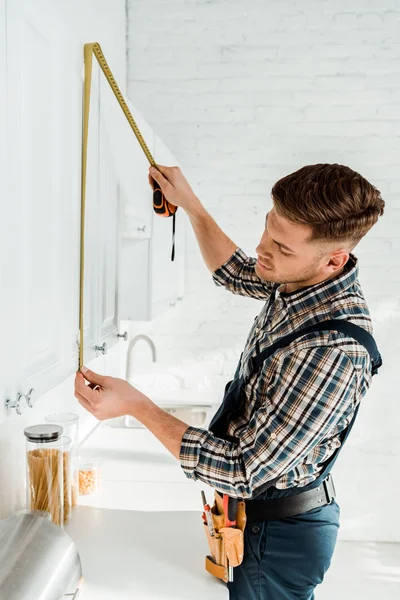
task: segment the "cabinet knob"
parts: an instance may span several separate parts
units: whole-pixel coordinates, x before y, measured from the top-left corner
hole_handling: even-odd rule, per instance
[[[106,354],[107,350],[107,345],[105,341],[102,345],[102,346],[95,345],[95,350],[97,351],[101,351],[103,355]]]
[[[124,334],[117,334],[117,337],[123,338],[126,342],[128,339],[128,332],[126,331],[125,330]]]
[[[144,227],[137,227],[137,230],[140,231],[141,231],[145,232],[146,228],[146,225],[142,226]]]
[[[33,408],[36,402],[36,398],[33,398],[34,388],[31,388],[26,396],[27,405],[31,408]]]
[[[12,401],[11,399],[6,399],[5,404],[7,410],[11,410],[11,409],[15,408],[16,412],[18,415],[22,415],[24,411],[27,407],[28,405],[27,398],[24,394],[20,393],[18,393],[16,401]]]

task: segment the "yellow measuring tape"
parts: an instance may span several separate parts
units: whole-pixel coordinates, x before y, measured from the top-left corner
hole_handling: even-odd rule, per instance
[[[129,109],[108,65],[100,46],[98,43],[89,43],[84,45],[84,61],[85,67],[83,105],[82,164],[81,195],[80,267],[79,336],[79,369],[83,366],[84,330],[83,318],[84,302],[84,265],[85,231],[86,188],[87,174],[87,153],[89,118],[93,56],[95,56],[126,118],[150,164],[158,168]],[[173,241],[175,233],[175,215],[177,207],[167,202],[156,182],[153,194],[153,206],[156,213],[166,217],[173,216]],[[173,247],[171,260],[174,260],[174,240]]]

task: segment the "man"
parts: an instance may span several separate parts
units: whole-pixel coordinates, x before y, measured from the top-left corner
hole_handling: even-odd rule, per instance
[[[358,264],[352,250],[383,213],[384,203],[378,190],[359,174],[345,166],[336,164],[317,164],[304,167],[278,181],[272,189],[273,206],[266,216],[262,238],[256,249],[259,259],[250,258],[225,235],[201,204],[178,167],[150,168],[149,183],[154,177],[169,202],[183,208],[190,218],[205,262],[216,284],[225,286],[230,292],[266,301],[251,329],[235,375],[250,373],[242,389],[243,401],[219,438],[211,431],[188,426],[156,406],[150,399],[121,379],[100,376],[82,368],[83,375],[77,372],[75,396],[98,420],[129,414],[141,421],[179,461],[187,477],[203,481],[222,494],[245,500],[250,511],[251,499],[258,497],[282,507],[281,499],[295,501],[304,496],[300,493],[318,483],[322,471],[343,441],[342,437],[371,381],[371,358],[366,348],[350,335],[335,330],[317,331],[303,336],[274,352],[254,374],[248,366],[255,356],[279,340],[305,327],[328,319],[345,320],[371,332],[371,319],[358,279]],[[330,496],[328,501],[293,516],[267,519],[263,517],[245,527],[245,550],[242,564],[234,569],[234,581],[228,584],[230,598],[248,600],[312,600],[316,586],[322,581],[334,551],[339,523],[339,506]]]

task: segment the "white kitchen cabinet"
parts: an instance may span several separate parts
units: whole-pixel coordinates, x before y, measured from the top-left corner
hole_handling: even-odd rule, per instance
[[[112,153],[115,160],[116,173],[120,186],[121,204],[120,225],[121,237],[131,239],[146,239],[151,236],[152,214],[152,193],[148,180],[148,174],[149,162],[106,80],[102,77],[101,84],[102,105],[105,109],[105,124]],[[154,152],[154,131],[133,104],[126,98],[127,104],[131,113],[150,152]]]
[[[66,291],[65,278],[76,241],[71,239],[68,209],[70,200],[62,186],[62,174],[67,157],[68,145],[64,143],[64,132],[67,128],[70,110],[66,108],[62,91],[63,85],[60,71],[57,23],[52,20],[50,11],[40,16],[27,1],[17,0],[7,3],[7,97],[8,145],[7,168],[9,175],[7,214],[10,225],[9,254],[15,275],[12,284],[12,306],[10,320],[13,324],[13,335],[7,342],[14,368],[13,394],[19,391],[26,393],[32,386],[38,394],[52,387],[64,377],[71,362],[71,348],[65,343],[66,323],[63,318],[71,314],[76,300]]]
[[[126,126],[125,130],[129,136],[129,147],[126,139],[125,148],[129,148],[129,157],[130,163],[125,172],[130,174],[130,182],[134,187],[134,193],[131,193],[132,187],[128,186],[123,188],[123,196],[124,200],[121,227],[122,236],[126,239],[141,239],[150,238],[152,231],[152,219],[153,215],[152,200],[152,191],[149,184],[148,177],[149,162],[144,152],[130,127]],[[154,154],[154,142],[155,134],[153,130],[143,117],[139,111],[127,100],[136,123],[151,154]],[[121,185],[123,186],[127,176],[121,176]]]
[[[15,401],[18,391],[26,394],[33,387],[37,398],[63,381],[78,368],[81,168],[83,44],[73,38],[51,0],[41,0],[38,4],[25,0],[10,0],[1,4],[0,63],[7,82],[0,92],[0,159],[5,171],[1,178],[3,197],[1,218],[1,321],[3,337],[1,356],[2,361],[0,419],[4,416],[4,399]],[[100,355],[105,343],[108,351],[118,340],[119,319],[152,319],[175,304],[183,294],[184,212],[179,208],[176,218],[176,260],[171,262],[172,218],[160,218],[152,208],[152,191],[148,182],[148,161],[120,110],[94,58],[89,130],[85,236],[84,363]],[[132,107],[133,115],[153,156],[162,164],[173,165],[178,163],[136,109]],[[110,127],[110,122],[117,123],[117,116],[125,122],[122,129]]]
[[[14,370],[15,366],[14,355],[16,344],[14,338],[16,334],[15,325],[10,318],[12,311],[15,283],[18,276],[15,271],[13,254],[14,248],[11,243],[13,236],[18,236],[18,227],[15,218],[15,208],[9,193],[9,176],[7,162],[8,151],[7,140],[8,135],[7,128],[7,88],[3,78],[3,83],[0,87],[0,185],[1,192],[0,209],[0,250],[1,254],[0,267],[0,323],[2,335],[2,342],[0,346],[0,358],[1,362],[0,377],[0,389],[4,391],[4,397],[8,397],[12,392],[12,383],[15,377]],[[0,6],[0,73],[6,73],[6,15],[5,4],[1,1]],[[3,414],[3,407],[0,403],[0,421]]]
[[[119,242],[119,222],[120,204],[119,187],[116,175],[115,163],[105,125],[100,103],[99,161],[98,165],[99,173],[99,207],[100,223],[98,228],[96,220],[91,224],[99,249],[97,270],[99,274],[99,279],[97,288],[98,298],[97,306],[100,312],[97,318],[99,333],[99,346],[106,344],[108,350],[118,342],[118,276]]]
[[[97,355],[94,345],[101,344],[99,337],[99,328],[98,323],[101,310],[99,304],[99,268],[101,263],[98,254],[101,243],[100,239],[103,234],[103,223],[101,218],[99,168],[100,152],[100,70],[96,63],[93,67],[87,151],[87,173],[85,211],[85,237],[83,306],[84,338],[84,362],[87,363]],[[80,243],[80,230],[76,239],[78,247]],[[79,326],[79,313],[78,311],[76,325],[77,331]],[[79,208],[78,224],[80,229],[80,206]],[[77,297],[79,300],[79,288],[77,288]],[[79,273],[79,269],[75,272]]]
[[[184,292],[184,273],[186,216],[182,208],[178,208],[175,217],[175,254],[174,261],[171,261],[172,243],[172,217],[162,218],[153,211],[153,220],[150,262],[150,294],[151,298],[150,309],[150,319],[154,318],[181,300]],[[156,134],[155,138],[154,157],[156,163],[165,166],[181,166],[160,137]]]
[[[152,320],[173,307],[183,298],[184,288],[184,268],[186,216],[181,208],[177,210],[175,218],[175,259],[171,262],[173,217],[162,217],[153,210],[153,195],[147,179],[148,167],[143,166],[143,172],[138,174],[137,193],[137,203],[145,203],[151,207],[151,234],[147,239],[143,239],[137,234],[135,227],[123,229],[121,243],[121,257],[119,282],[120,318],[126,320]],[[165,166],[181,166],[158,135],[154,133],[154,145],[151,151],[156,163]]]
[[[118,342],[118,291],[117,282],[118,272],[120,196],[115,161],[106,120],[107,106],[107,85],[95,58],[93,64],[87,157],[87,174],[85,219],[84,336],[84,359],[85,363],[107,351]]]
[[[147,320],[149,317],[149,270],[150,246],[150,238],[144,239],[137,239],[126,237],[121,238],[121,247],[119,277],[119,313],[122,320]]]
[[[36,398],[55,386],[76,370],[78,365],[79,302],[80,212],[83,46],[76,43],[73,52],[61,43],[62,24],[50,1],[42,0],[40,12],[26,0],[8,1],[5,22],[7,33],[4,52],[0,51],[0,61],[6,58],[7,86],[3,88],[0,97],[2,142],[1,150],[8,177],[6,207],[2,202],[3,224],[2,249],[7,251],[8,260],[2,276],[2,321],[6,322],[2,365],[8,373],[2,382],[1,418],[4,413],[4,399],[15,400],[18,392],[26,393],[34,387]],[[86,214],[84,317],[85,333],[84,361],[89,361],[101,353],[94,348],[106,344],[108,349],[118,342],[118,312],[117,289],[119,234],[119,194],[117,177],[110,143],[103,125],[98,63],[93,68],[93,86],[90,112]]]

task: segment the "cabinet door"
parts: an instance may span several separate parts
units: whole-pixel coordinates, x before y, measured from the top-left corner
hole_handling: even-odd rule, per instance
[[[0,188],[1,192],[0,211],[0,250],[1,254],[0,269],[0,329],[2,333],[2,342],[0,346],[0,358],[1,362],[0,377],[0,422],[5,412],[4,401],[8,398],[15,397],[15,391],[13,385],[16,375],[14,371],[19,343],[18,324],[9,316],[13,314],[13,302],[18,292],[14,290],[18,284],[18,274],[15,268],[14,257],[15,239],[18,235],[18,223],[15,205],[9,192],[8,182],[9,166],[9,151],[7,145],[8,136],[7,127],[7,85],[0,85]],[[0,70],[3,74],[7,72],[6,65],[6,17],[5,2],[0,2]],[[0,493],[0,506],[1,504],[1,491]]]
[[[128,169],[129,177],[127,182],[130,185],[124,185],[127,179],[126,176],[121,177],[121,183],[124,187],[124,199],[123,210],[122,233],[125,238],[136,239],[150,238],[152,231],[152,219],[153,211],[152,198],[153,194],[148,179],[148,170],[150,165],[148,160],[136,137],[129,127],[129,137],[130,143],[128,152],[130,164]],[[152,156],[154,152],[154,132],[138,110],[127,99],[127,103],[145,142]]]
[[[103,222],[99,194],[99,154],[100,132],[100,68],[95,60],[93,66],[88,134],[87,159],[87,169],[85,215],[84,269],[84,309],[83,313],[84,325],[84,362],[86,363],[98,355],[94,347],[99,341],[99,322],[101,312],[99,286],[99,259],[98,252],[102,245],[101,237],[103,233]],[[79,275],[79,268],[75,274]]]
[[[149,266],[150,248],[150,239],[137,239],[123,238],[121,241],[121,251],[119,275],[119,313],[122,320],[146,321],[150,319],[150,312],[149,308],[150,298]]]
[[[19,373],[18,380],[24,392],[33,386],[39,394],[56,384],[61,378],[65,367],[60,322],[65,312],[65,293],[63,276],[68,260],[67,250],[68,242],[64,226],[67,213],[59,199],[62,194],[60,174],[63,168],[64,158],[63,134],[64,130],[63,116],[60,110],[60,74],[58,61],[57,22],[51,19],[51,11],[39,14],[27,1],[15,0],[7,4],[7,72],[10,175],[9,202],[12,202],[17,228],[12,231],[10,253],[18,280],[13,291],[13,313],[20,316],[15,325],[15,342],[18,346],[15,358]]]
[[[104,109],[104,123],[109,139],[111,150],[115,160],[116,173],[120,187],[122,207],[120,224],[122,237],[134,239],[145,239],[150,237],[151,233],[152,211],[152,192],[148,180],[148,174],[149,162],[126,118],[118,104],[107,82],[103,79],[101,91],[102,98],[101,104]],[[150,152],[153,153],[154,141],[154,135],[152,129],[133,105],[126,99],[128,107]]]
[[[119,191],[115,168],[114,159],[111,149],[108,135],[104,125],[104,119],[100,108],[99,153],[99,216],[96,221],[87,225],[96,229],[99,264],[98,263],[99,279],[98,295],[99,318],[98,346],[105,342],[108,349],[118,342],[118,289],[117,284],[119,245]]]
[[[176,304],[183,295],[185,230],[186,222],[184,211],[179,207],[175,216],[175,259],[171,262],[173,217],[164,218],[154,213],[153,217],[150,260],[150,292],[151,296],[150,313],[150,319],[153,319]],[[155,143],[154,156],[156,163],[165,166],[181,166],[159,136],[155,135]]]
[[[113,148],[115,158],[118,163],[118,175],[120,187],[120,254],[118,283],[119,295],[119,319],[124,320],[148,320],[150,312],[150,288],[149,273],[150,251],[150,239],[152,231],[153,213],[153,194],[148,179],[149,162],[135,136],[118,107],[123,119],[118,121],[114,111]],[[154,151],[154,132],[136,108],[127,100],[128,105],[151,155]],[[112,115],[114,108],[106,113]]]
[[[66,32],[59,57],[59,67],[62,74],[60,81],[61,89],[59,101],[63,122],[63,152],[64,156],[63,167],[60,173],[61,195],[58,200],[58,207],[65,206],[66,215],[63,226],[63,246],[67,264],[63,274],[64,300],[63,318],[59,322],[60,329],[64,329],[65,344],[63,346],[67,374],[74,372],[78,367],[80,256],[81,192],[82,107],[82,93],[83,54],[81,44],[72,44]],[[90,116],[89,149],[89,171],[88,176],[90,180],[87,199],[87,207],[92,219],[97,213],[93,205],[96,201],[96,185],[97,125],[96,84],[99,74],[94,76],[95,81],[93,95],[94,99]],[[92,289],[90,285],[86,285],[84,298],[85,312],[85,337],[84,360],[88,361],[90,356],[94,356],[93,346],[95,339],[95,323],[91,298]],[[85,265],[86,277],[94,283],[94,264],[97,257],[92,244],[86,239]]]

